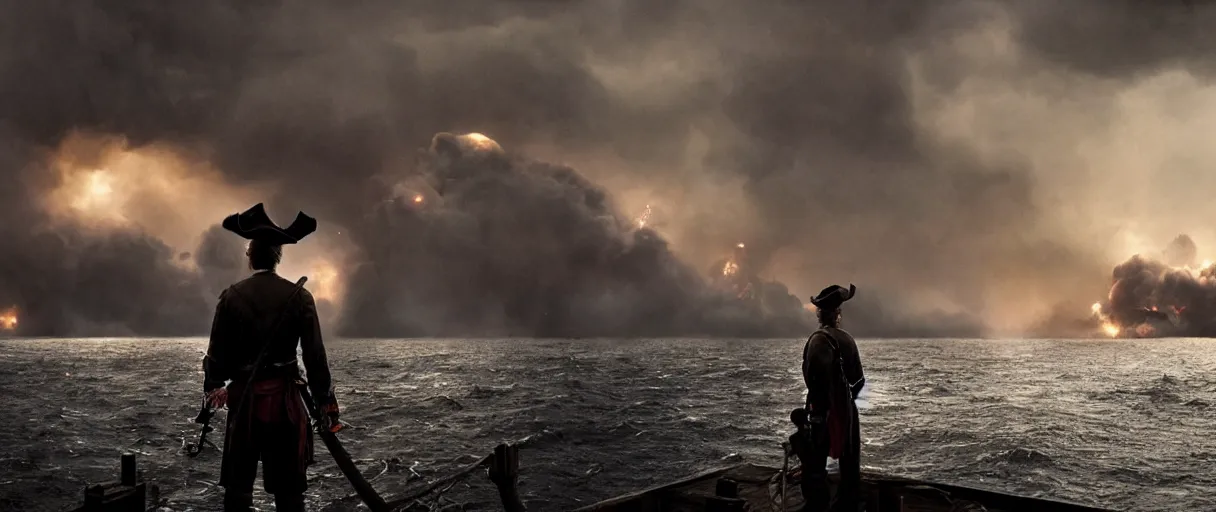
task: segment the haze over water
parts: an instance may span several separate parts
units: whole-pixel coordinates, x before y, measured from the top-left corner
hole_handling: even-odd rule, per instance
[[[531,510],[564,510],[717,466],[741,461],[781,465],[779,442],[788,434],[787,413],[804,399],[798,365],[803,340],[337,340],[329,349],[345,419],[354,426],[341,435],[355,457],[383,494],[399,494],[413,473],[433,480],[487,453],[499,441],[523,439],[521,489]],[[860,347],[870,384],[862,399],[863,465],[872,470],[1092,503],[1127,510],[1204,510],[1216,507],[1215,428],[1216,360],[1207,341],[1187,339],[1137,341],[861,340]],[[79,503],[84,482],[114,478],[122,450],[136,450],[146,478],[158,485],[169,509],[219,510],[219,453],[209,450],[193,461],[178,453],[183,433],[195,436],[202,339],[92,340],[39,339],[0,341],[0,387],[9,409],[0,430],[0,509],[48,511]],[[349,510],[354,504],[337,500],[352,493],[319,442],[317,460],[310,473],[309,509]],[[492,487],[479,473],[447,493],[472,511],[497,507]]]

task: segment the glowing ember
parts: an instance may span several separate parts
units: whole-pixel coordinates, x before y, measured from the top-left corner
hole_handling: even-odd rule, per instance
[[[647,204],[643,213],[638,218],[636,221],[638,228],[645,228],[650,221],[652,214],[652,209],[651,205]]]
[[[417,204],[419,204],[423,202],[424,201],[424,197],[422,195],[418,194],[413,197],[413,202]]]
[[[725,264],[722,271],[722,276],[733,276],[737,274],[739,270],[739,266],[736,262],[732,260],[728,260]]]
[[[12,331],[17,328],[19,321],[17,311],[15,307],[0,312],[0,329]]]
[[[743,243],[738,243],[737,246],[739,248],[745,248],[745,244]]]

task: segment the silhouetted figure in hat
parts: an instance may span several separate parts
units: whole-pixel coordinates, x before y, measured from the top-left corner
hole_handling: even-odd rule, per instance
[[[249,240],[246,254],[253,275],[227,288],[220,294],[204,362],[204,390],[215,407],[229,406],[220,482],[225,489],[224,506],[225,511],[246,511],[252,508],[252,491],[260,458],[263,468],[264,491],[274,496],[277,511],[304,511],[303,493],[307,487],[306,467],[312,460],[312,436],[308,416],[296,383],[300,376],[296,352],[299,345],[313,398],[327,417],[319,420],[333,426],[339,416],[313,295],[300,285],[275,274],[285,244],[296,243],[316,230],[316,221],[302,213],[285,229],[273,224],[260,204],[224,220],[223,227]]]
[[[806,410],[809,414],[810,440],[798,454],[803,464],[802,488],[807,511],[855,511],[860,509],[860,445],[859,418],[855,400],[866,382],[856,344],[852,336],[840,327],[842,304],[854,296],[857,287],[850,285],[847,289],[833,284],[810,301],[816,307],[820,328],[809,337],[803,355],[803,375],[807,390]],[[835,501],[830,503],[825,460],[830,456],[839,460],[840,480]]]

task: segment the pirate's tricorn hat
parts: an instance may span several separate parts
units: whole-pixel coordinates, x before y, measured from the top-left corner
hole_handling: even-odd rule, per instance
[[[282,228],[273,222],[266,213],[261,202],[243,212],[227,216],[222,223],[222,227],[248,240],[255,240],[275,245],[295,244],[316,230],[318,221],[300,211],[293,222],[286,228]]]
[[[832,285],[822,290],[817,296],[810,298],[810,302],[818,309],[823,310],[830,310],[839,309],[844,302],[849,300],[855,295],[856,287],[851,283],[847,289],[838,285]]]

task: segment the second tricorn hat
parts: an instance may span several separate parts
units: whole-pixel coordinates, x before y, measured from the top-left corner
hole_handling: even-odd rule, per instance
[[[839,285],[832,285],[822,290],[817,296],[810,298],[810,302],[818,309],[823,310],[828,310],[839,309],[844,302],[849,300],[855,295],[856,287],[851,283],[847,289]]]

